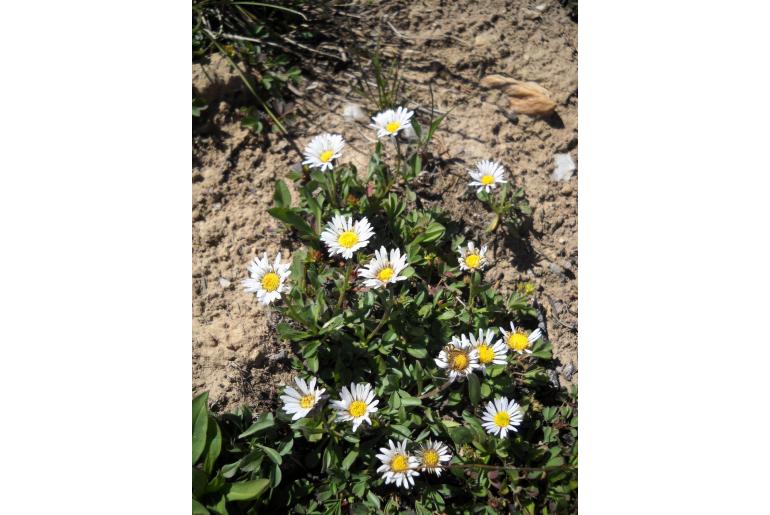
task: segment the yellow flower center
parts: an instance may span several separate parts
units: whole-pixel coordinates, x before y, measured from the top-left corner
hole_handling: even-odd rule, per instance
[[[494,176],[489,174],[481,177],[480,182],[485,185],[489,185],[493,183],[494,181]]]
[[[522,351],[528,348],[529,344],[527,335],[519,332],[516,332],[509,335],[507,343],[510,348],[516,351]]]
[[[494,422],[498,427],[503,428],[507,427],[509,423],[510,419],[509,413],[505,411],[501,411],[496,414],[494,418]]]
[[[435,450],[431,449],[424,452],[422,459],[423,459],[423,464],[427,467],[437,467],[439,460],[439,455]]]
[[[322,153],[321,154],[319,158],[321,162],[325,163],[329,161],[332,157],[334,153],[333,150],[327,150]]]
[[[275,272],[271,272],[264,275],[261,281],[262,287],[266,292],[272,292],[278,289],[280,282],[280,278]]]
[[[479,266],[481,259],[480,255],[476,254],[469,254],[465,259],[465,264],[470,268],[476,268]]]
[[[353,247],[359,241],[357,236],[355,232],[350,231],[346,231],[340,234],[338,238],[338,242],[342,247],[349,248]]]
[[[478,354],[478,358],[480,363],[485,364],[492,362],[495,356],[494,352],[488,345],[484,344],[480,344],[477,348]]]
[[[393,133],[397,131],[400,127],[400,123],[397,121],[392,121],[388,123],[387,123],[385,127],[386,131],[390,132],[388,133]]]
[[[393,268],[387,267],[379,271],[378,275],[377,273],[377,278],[381,281],[386,282],[391,279],[394,274]]]
[[[465,370],[468,365],[469,360],[467,354],[463,351],[454,351],[450,361],[451,364],[451,368],[457,371],[461,371]]]
[[[301,407],[306,409],[312,407],[314,403],[315,399],[314,395],[313,394],[309,394],[307,395],[306,395],[301,398],[299,403]]]
[[[357,418],[362,417],[366,412],[366,405],[363,401],[355,400],[350,405],[348,409],[349,413],[352,417]]]
[[[392,459],[391,464],[391,471],[398,473],[406,471],[409,467],[408,460],[406,456],[399,454]]]

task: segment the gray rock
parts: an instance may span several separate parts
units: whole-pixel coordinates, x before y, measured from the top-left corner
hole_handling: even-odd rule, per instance
[[[576,169],[576,166],[570,154],[554,154],[554,158],[555,168],[550,177],[553,181],[562,182],[567,181],[572,177],[573,173]]]
[[[549,270],[553,273],[559,275],[564,275],[564,269],[558,265],[554,263],[549,263]]]
[[[571,361],[568,365],[564,366],[562,371],[561,372],[564,377],[569,381],[577,370],[574,366],[572,362]]]
[[[559,379],[558,374],[555,370],[550,369],[546,371],[549,378],[549,380],[554,387],[558,389],[560,388],[560,383]]]

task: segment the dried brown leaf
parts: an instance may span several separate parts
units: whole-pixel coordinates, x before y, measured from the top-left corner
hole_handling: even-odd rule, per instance
[[[541,86],[533,82],[525,82],[499,75],[490,75],[483,78],[479,84],[484,87],[503,91],[509,98],[510,105],[511,109],[517,113],[524,114],[531,116],[542,116],[551,114],[555,110],[556,104],[550,97],[550,92]]]

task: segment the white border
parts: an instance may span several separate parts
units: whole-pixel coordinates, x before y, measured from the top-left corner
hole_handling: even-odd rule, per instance
[[[766,3],[581,1],[579,36],[580,132],[579,215],[580,510],[585,514],[714,513],[758,513],[768,508],[764,494],[768,473],[766,369],[770,362],[767,344],[768,238],[768,102],[768,8]]]

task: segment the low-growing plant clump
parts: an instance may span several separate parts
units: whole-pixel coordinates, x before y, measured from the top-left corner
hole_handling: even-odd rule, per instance
[[[550,346],[532,303],[533,286],[519,283],[505,296],[486,281],[484,273],[496,265],[480,233],[467,240],[463,220],[452,220],[439,209],[423,209],[413,183],[430,157],[428,147],[443,117],[420,124],[412,111],[392,104],[371,118],[377,141],[364,174],[344,161],[345,141],[341,135],[321,134],[307,144],[302,168],[289,173],[300,199],[294,204],[287,184],[277,180],[271,215],[282,222],[305,245],[289,259],[265,254],[252,262],[243,288],[281,316],[275,331],[294,346],[295,383],[285,387],[278,410],[254,416],[248,408],[217,416],[208,411],[206,393],[193,399],[193,513],[520,513],[529,514],[577,512],[577,389],[565,390],[549,380],[548,370],[554,367]],[[489,232],[502,226],[513,231],[526,224],[529,207],[502,164],[487,159],[469,173],[470,185],[494,214]],[[467,209],[479,209],[474,200]]]

